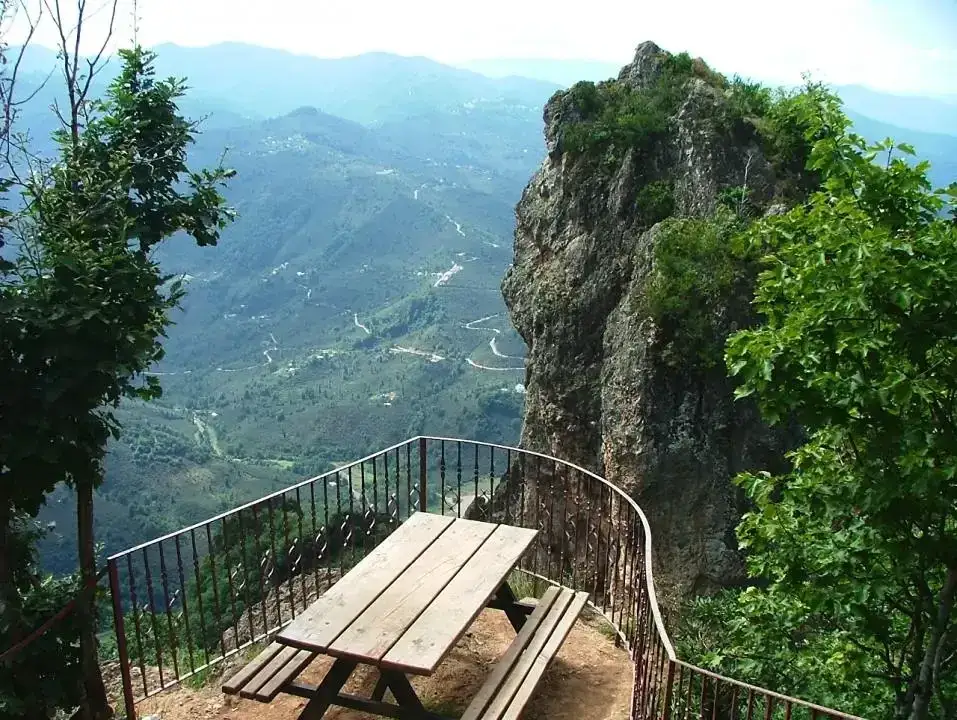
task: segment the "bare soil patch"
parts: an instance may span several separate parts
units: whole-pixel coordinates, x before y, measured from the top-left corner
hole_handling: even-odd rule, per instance
[[[608,635],[599,630],[600,620],[582,619],[575,626],[525,711],[524,720],[627,720],[632,687],[632,665],[626,651],[616,647]],[[460,715],[483,683],[495,661],[503,654],[515,634],[502,612],[484,611],[432,677],[416,678],[412,681],[426,708],[455,718]],[[222,677],[211,680],[203,689],[176,688],[138,704],[138,716],[158,715],[165,720],[295,720],[306,703],[302,699],[282,694],[268,705],[224,695],[220,689]],[[378,676],[373,669],[359,669],[346,686],[347,691],[369,696]],[[332,661],[321,656],[299,677],[306,682],[319,683]],[[324,717],[333,720],[367,720],[373,716],[341,708],[332,708]],[[226,675],[234,673],[239,667],[234,665],[223,671]]]

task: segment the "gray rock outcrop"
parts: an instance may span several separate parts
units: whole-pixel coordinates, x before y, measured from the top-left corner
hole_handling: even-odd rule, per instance
[[[722,366],[699,368],[694,358],[665,361],[653,320],[635,309],[652,269],[659,226],[645,227],[636,206],[636,193],[650,181],[666,180],[672,184],[676,217],[707,217],[714,212],[721,189],[747,184],[758,210],[769,210],[775,201],[775,175],[757,140],[731,131],[719,120],[726,98],[722,90],[698,78],[691,78],[678,112],[671,118],[667,138],[648,153],[630,152],[601,167],[562,150],[562,136],[567,125],[581,118],[571,93],[556,93],[544,110],[547,157],[526,188],[518,205],[513,264],[502,284],[512,321],[528,345],[526,410],[522,446],[557,456],[597,471],[635,498],[650,518],[654,541],[656,578],[665,595],[704,592],[741,581],[745,573],[733,532],[743,510],[742,497],[730,480],[739,470],[780,467],[786,439],[763,424],[752,404],[732,401],[732,385]],[[659,77],[664,52],[652,43],[643,43],[616,82],[643,89]],[[715,308],[714,325],[723,336],[751,322],[747,293]]]

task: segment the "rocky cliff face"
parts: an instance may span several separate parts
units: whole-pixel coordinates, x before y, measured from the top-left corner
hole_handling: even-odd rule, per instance
[[[730,130],[718,120],[726,99],[720,88],[691,77],[664,139],[650,151],[628,152],[601,167],[562,149],[562,134],[581,117],[572,93],[558,93],[547,105],[544,115],[548,156],[527,187],[518,206],[513,263],[502,285],[513,323],[528,344],[526,413],[522,441],[525,447],[567,459],[601,473],[635,498],[647,513],[653,529],[657,582],[681,593],[702,592],[743,579],[743,568],[733,534],[742,511],[742,499],[729,480],[740,470],[780,466],[784,440],[767,428],[750,404],[732,401],[732,386],[722,366],[700,367],[695,358],[665,360],[654,321],[634,309],[654,268],[654,248],[661,225],[647,226],[635,204],[638,191],[652,181],[667,180],[673,188],[674,216],[707,217],[714,212],[721,189],[746,184],[760,212],[774,206],[775,176],[757,141]],[[640,90],[656,82],[665,53],[653,43],[643,43],[616,82]],[[714,325],[723,336],[750,322],[746,297],[733,297],[715,310]]]

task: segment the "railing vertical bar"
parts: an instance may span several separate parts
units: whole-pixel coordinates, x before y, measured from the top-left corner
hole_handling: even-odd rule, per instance
[[[325,559],[327,588],[332,586],[332,567],[333,563],[332,552],[333,545],[332,536],[329,520],[328,480],[326,478],[323,482],[323,537],[326,555]]]
[[[731,705],[731,709],[730,720],[735,720],[738,707],[738,695],[739,689],[735,684],[732,688]]]
[[[439,492],[440,504],[440,511],[442,515],[446,515],[446,509],[451,510],[451,507],[448,507],[446,496],[446,463],[445,452],[446,442],[443,438],[440,442],[439,470],[440,482]],[[460,506],[455,514],[460,517]]]
[[[186,633],[186,639],[187,657],[191,673],[195,673],[195,664],[193,650],[192,635],[190,625],[186,584],[182,564],[180,539],[180,535],[174,536],[174,544],[177,566],[177,571],[180,583],[180,588],[183,620]]]
[[[278,599],[281,595],[280,585],[286,584],[288,593],[291,618],[295,618],[296,614],[295,586],[296,562],[294,562],[292,553],[298,549],[295,543],[290,544],[289,531],[289,511],[287,497],[284,493],[280,498],[281,502],[279,508],[282,518],[283,545],[281,549],[281,555],[285,558],[286,568],[286,574],[279,573],[280,554],[274,555],[274,574],[278,575],[276,585]],[[298,488],[296,488],[297,495],[296,510],[297,516],[301,511],[298,500]],[[280,611],[277,615],[277,626],[284,622]]]
[[[397,448],[395,452],[395,471],[394,476],[395,482],[396,524],[400,521],[402,516],[400,504],[401,491],[400,486],[400,472],[401,458],[399,449]]]
[[[223,544],[224,560],[224,568],[226,572],[227,586],[233,622],[234,636],[234,640],[237,647],[239,646],[239,621],[241,613],[237,612],[236,605],[237,593],[234,582],[234,572],[230,566],[229,547],[227,535],[227,528],[226,517],[223,517],[221,524],[221,536]],[[207,535],[211,548],[213,547],[210,525],[207,525]],[[226,653],[224,640],[222,645],[224,658]],[[240,558],[240,568],[244,563]],[[211,550],[211,558],[215,557]],[[213,568],[214,577],[215,579],[215,568]]]
[[[504,507],[504,522],[506,525],[511,524],[511,519],[510,515],[511,509],[511,498],[513,486],[512,477],[512,451],[510,448],[506,450],[506,468],[504,476],[505,480],[503,497]]]
[[[170,653],[173,663],[174,677],[178,680],[180,677],[178,653],[178,647],[172,619],[172,604],[169,594],[169,586],[168,573],[166,567],[165,554],[163,550],[163,541],[158,542],[158,550],[160,565],[160,571],[162,580],[165,612],[167,623],[168,635],[170,643]]]
[[[355,518],[355,508],[352,469],[352,464],[347,467],[347,476],[349,508],[348,518],[349,522],[348,535],[351,546],[351,567],[354,567],[356,563],[356,547],[359,541],[355,536],[355,529],[357,525]]]
[[[406,475],[407,493],[408,511],[406,517],[410,517],[414,510],[413,503],[412,474],[412,444],[410,443],[406,445]]]
[[[626,577],[628,578],[627,597],[626,604],[623,605],[620,623],[626,622],[626,607],[628,613],[632,613],[637,614],[637,591],[638,593],[636,566],[637,552],[636,533],[637,523],[633,513],[629,513],[627,549],[630,554],[630,561],[626,561]],[[634,625],[633,618],[628,618],[627,621]]]
[[[321,553],[320,542],[320,534],[317,525],[315,489],[315,481],[309,484],[310,523],[311,553],[311,560],[310,562],[313,575],[313,585],[315,592],[315,597],[318,598],[321,594],[319,581]]]
[[[688,674],[683,666],[676,666],[677,677],[677,681],[673,688],[671,701],[675,709],[674,716],[680,720],[684,720],[686,709],[683,704],[683,699],[684,685]]]
[[[616,522],[612,524],[612,534],[615,539],[614,548],[615,553],[614,568],[612,574],[610,614],[614,621],[616,607],[621,618],[621,601],[623,580],[622,579],[624,570],[620,565],[622,558],[622,547],[623,525],[622,520],[623,504],[618,500],[617,505],[618,509]],[[611,495],[612,510],[611,514],[614,515],[614,509],[616,498]],[[616,645],[621,641],[616,637]]]
[[[488,501],[486,507],[486,515],[485,519],[492,522],[495,512],[494,502],[495,494],[495,450],[494,446],[490,448],[489,463],[489,492]],[[479,500],[476,497],[476,502]]]
[[[164,683],[162,653],[160,641],[160,634],[157,627],[155,608],[154,591],[152,580],[152,574],[150,569],[147,548],[143,547],[143,553],[145,574],[146,578],[148,606],[150,611],[151,624],[156,654],[158,673],[161,687]]]
[[[360,487],[360,493],[361,505],[360,510],[362,521],[360,525],[360,530],[358,534],[357,543],[359,547],[359,559],[365,556],[367,549],[366,539],[369,535],[370,527],[374,527],[375,518],[374,513],[370,521],[368,514],[368,503],[366,481],[365,462],[359,463]]]
[[[747,720],[752,720],[753,716],[754,696],[754,690],[750,688],[748,689],[747,710]]]
[[[573,533],[569,539],[573,549],[570,553],[571,577],[571,584],[573,588],[580,589],[579,578],[579,569],[581,552],[580,543],[580,534],[582,507],[581,487],[582,479],[581,473],[576,469],[572,469],[575,480],[573,515],[571,521],[571,525]]]
[[[115,631],[117,643],[117,651],[120,664],[124,702],[128,720],[135,720],[135,701],[133,692],[128,649],[127,645],[118,569],[115,558],[110,558],[108,562],[109,583],[113,609]]]
[[[205,666],[210,664],[208,645],[208,636],[203,603],[203,590],[200,571],[200,564],[195,535],[195,529],[190,529],[190,536],[194,574],[196,586],[196,596],[202,642],[202,647],[204,662]]]
[[[340,577],[345,574],[344,569],[344,560],[348,544],[349,523],[351,519],[343,514],[341,492],[341,482],[340,473],[337,469],[335,473],[336,503],[337,512],[336,517],[340,524],[339,530],[340,534],[339,569]]]
[[[378,463],[379,457],[377,454],[372,460],[372,516],[374,523],[378,524],[379,520],[379,478]],[[373,546],[377,545],[376,541],[375,524],[373,525],[372,542]],[[387,500],[386,499],[386,513],[389,509]],[[388,487],[388,480],[385,485]]]
[[[663,720],[670,720],[671,714],[671,708],[672,696],[675,672],[675,662],[669,659],[668,662],[668,669],[666,678],[666,682],[662,715]]]
[[[135,589],[136,584],[133,569],[132,552],[127,557],[128,580],[130,592],[130,599],[132,607],[137,653],[138,656],[144,695],[148,694],[145,666],[145,651],[141,636],[140,617],[141,611],[138,605],[138,600]]]
[[[765,709],[764,720],[771,720],[771,717],[773,709],[773,698],[766,693],[764,697],[765,701]]]
[[[598,602],[599,577],[601,573],[601,529],[603,505],[603,487],[599,484],[598,491],[598,508],[595,533],[596,537],[594,563],[594,576],[592,594],[593,601],[597,604]],[[604,597],[601,601],[604,602]]]
[[[302,497],[300,488],[296,487],[296,494],[297,522],[297,536],[294,540],[294,545],[297,551],[297,558],[298,570],[300,577],[300,586],[302,601],[302,609],[305,610],[309,603],[307,598],[306,583],[305,556],[306,544],[304,535]],[[295,608],[293,611],[293,617],[295,617]]]
[[[419,439],[419,484],[418,489],[419,501],[419,505],[418,509],[423,512],[427,512],[427,439],[423,437]]]
[[[474,449],[474,476],[472,500],[473,505],[478,501],[479,495],[479,448],[478,444],[473,443]]]
[[[457,514],[458,517],[462,517],[462,442],[457,440],[456,457],[456,492]]]
[[[692,705],[691,699],[693,690],[694,680],[698,675],[692,672],[688,672],[689,678],[686,698],[685,707],[685,719],[690,716]]]
[[[265,554],[262,548],[262,527],[260,523],[258,505],[252,505],[252,510],[254,526],[254,554],[259,586],[259,594],[258,603],[262,618],[264,632],[269,626],[267,615],[267,604],[268,592],[266,588],[265,567],[264,562]],[[251,614],[250,617],[250,641],[254,641],[257,636]],[[242,525],[240,524],[239,529],[244,539],[246,534],[242,532]]]
[[[568,472],[567,471],[562,474],[560,484],[561,509],[560,514],[560,527],[558,531],[559,543],[558,566],[558,581],[564,585],[571,583],[571,578],[566,569],[566,547],[568,543],[569,536],[568,531],[568,497],[570,490],[570,485]],[[555,467],[556,478],[558,476],[558,466],[556,462]]]
[[[521,476],[520,491],[520,503],[519,510],[520,516],[519,525],[522,527],[527,527],[525,515],[526,503],[527,467],[525,454],[520,454],[520,472]]]
[[[547,495],[548,505],[547,515],[548,523],[548,527],[546,565],[545,575],[550,578],[555,578],[552,569],[555,555],[554,550],[554,539],[555,535],[554,531],[555,515],[555,485],[557,474],[557,462],[553,460],[551,470],[548,474],[548,491]]]

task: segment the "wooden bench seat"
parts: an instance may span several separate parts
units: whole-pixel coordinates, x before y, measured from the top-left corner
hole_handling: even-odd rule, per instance
[[[229,679],[222,687],[224,693],[264,702],[270,702],[275,698],[285,685],[297,677],[312,661],[316,657],[317,653],[300,650],[274,642],[255,658]]]
[[[556,655],[587,602],[588,594],[565,588],[550,587],[544,594],[511,645],[496,666],[460,720],[517,720],[544,674],[549,664]]]

